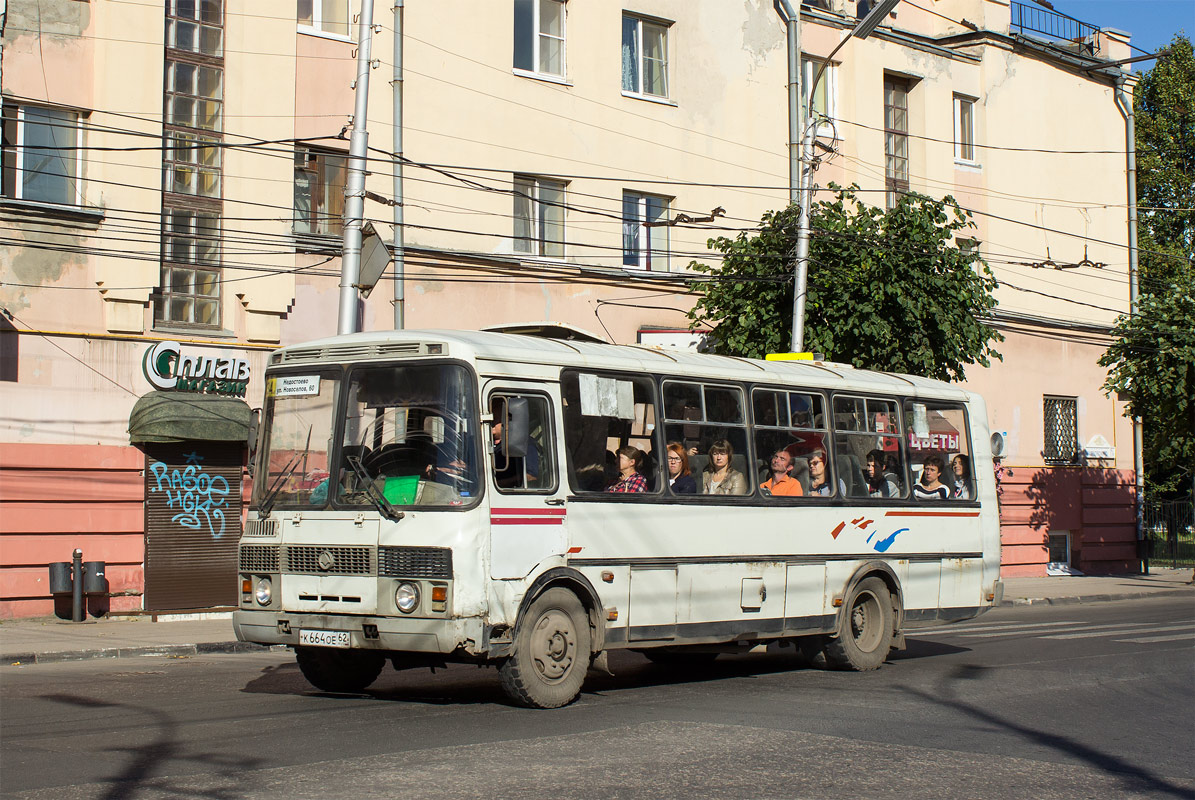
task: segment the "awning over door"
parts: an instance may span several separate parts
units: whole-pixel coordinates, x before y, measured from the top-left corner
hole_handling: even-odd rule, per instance
[[[247,442],[252,412],[245,401],[237,398],[205,394],[155,391],[142,396],[135,405],[129,418],[130,443],[170,443],[188,441],[212,441]]]

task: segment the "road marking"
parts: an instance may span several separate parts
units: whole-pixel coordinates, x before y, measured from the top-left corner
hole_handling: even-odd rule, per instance
[[[1153,643],[1177,641],[1185,640],[1191,638],[1192,634],[1188,633],[1183,633],[1175,635],[1147,637],[1128,639],[1117,639],[1118,642],[1135,643]]]
[[[1126,627],[1122,625],[1120,629],[1074,633],[1057,635],[1042,636],[1043,639],[1057,639],[1061,640],[1081,638],[1090,638],[1098,636],[1111,636],[1133,634],[1142,634],[1195,628],[1195,623],[1184,623],[1184,624],[1165,626],[1151,626],[1143,627],[1139,625]]]
[[[958,626],[951,629],[952,632],[965,633],[1010,630],[1014,629],[1018,630],[1039,627],[1051,627],[1083,624],[1076,621],[1057,621],[1055,622],[1027,623],[1008,622],[1004,623],[995,623],[979,626]]]
[[[1123,628],[1130,623],[1118,623],[1094,625],[1079,623],[1062,623],[1067,627],[1050,630],[1029,630],[1021,628],[1013,630],[976,634],[962,633],[958,634],[963,638],[991,638],[1005,636],[1026,635],[1033,636],[1041,634],[1051,634],[1063,630],[1072,630],[1076,631],[1093,630],[1109,628]]]

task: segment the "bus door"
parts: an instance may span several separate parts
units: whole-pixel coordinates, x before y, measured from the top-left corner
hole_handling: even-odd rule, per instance
[[[488,432],[488,468],[490,488],[490,576],[495,579],[522,579],[545,559],[564,555],[568,547],[565,498],[558,476],[554,398],[539,386],[522,388],[507,382],[495,383],[487,385],[485,397],[493,419]]]

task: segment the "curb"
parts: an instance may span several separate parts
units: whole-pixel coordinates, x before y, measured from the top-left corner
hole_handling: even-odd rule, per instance
[[[1077,596],[1045,597],[1035,598],[1018,598],[1011,600],[1003,600],[998,607],[1008,607],[1034,605],[1069,605],[1099,602],[1104,602],[1157,597],[1166,597],[1189,596],[1195,590],[1189,589],[1169,589],[1144,592],[1112,594],[1096,594]]]
[[[163,657],[183,657],[196,655],[274,652],[288,649],[287,645],[263,645],[237,641],[190,644],[111,648],[76,651],[61,651],[45,653],[16,653],[2,656],[0,663],[6,666],[70,662],[86,660],[152,656]]]

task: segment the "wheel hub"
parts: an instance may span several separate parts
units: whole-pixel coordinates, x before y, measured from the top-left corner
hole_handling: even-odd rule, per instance
[[[559,680],[567,674],[572,666],[575,658],[575,638],[569,617],[557,610],[544,614],[536,625],[532,639],[532,656],[540,676],[548,680]]]

